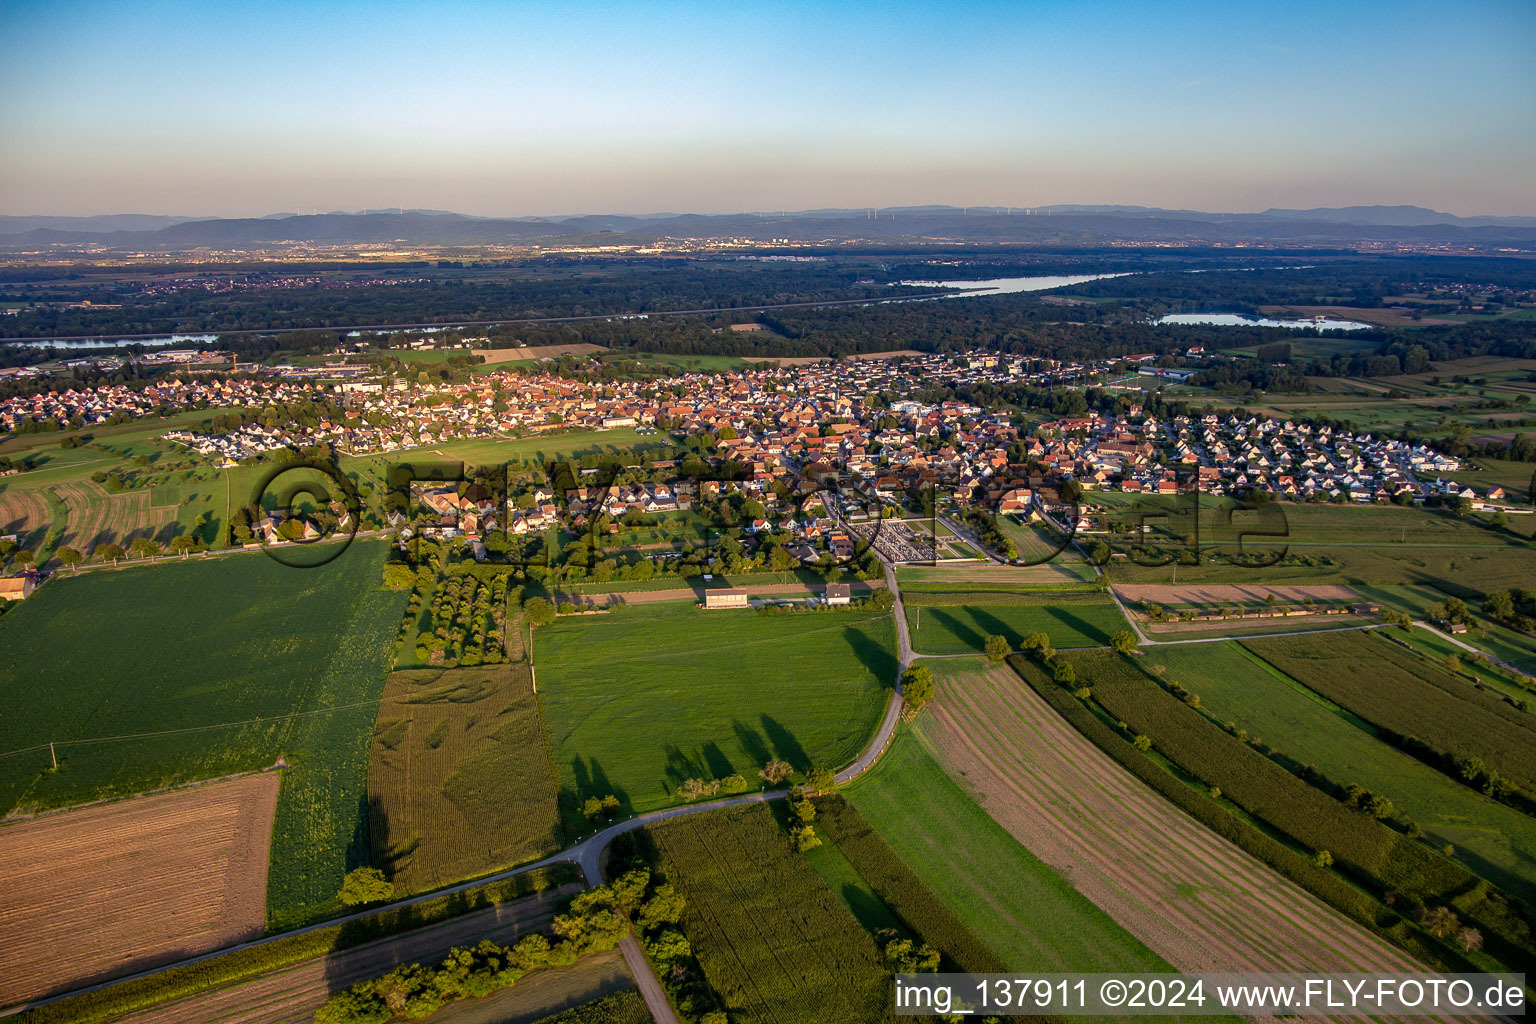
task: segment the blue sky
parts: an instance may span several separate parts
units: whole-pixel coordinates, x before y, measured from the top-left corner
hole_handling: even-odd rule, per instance
[[[717,212],[841,206],[1116,203],[1231,210],[1286,206],[1418,203],[1462,214],[1536,212],[1536,1],[1466,0],[1462,3],[1278,2],[739,3],[96,3],[0,1],[0,212],[254,215],[299,208],[428,207],[495,215],[661,211]]]

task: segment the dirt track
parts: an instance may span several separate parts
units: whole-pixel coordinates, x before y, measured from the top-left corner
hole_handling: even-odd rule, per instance
[[[281,777],[274,772],[27,820],[0,827],[0,948],[5,958],[0,974],[0,1005],[8,1005],[57,990],[153,967],[261,935],[264,928],[269,843]]]
[[[401,963],[439,960],[451,947],[489,939],[506,944],[527,932],[547,927],[561,901],[583,888],[576,884],[451,919],[438,925],[372,943],[258,977],[245,983],[202,993],[121,1019],[134,1024],[200,1024],[214,1020],[226,1024],[271,1024],[312,1020],[315,1010],[333,993],[365,979],[383,975]]]
[[[1409,958],[1172,807],[1082,737],[1006,666],[979,668],[943,685],[926,727],[948,771],[974,793],[993,818],[1115,920],[1180,971],[1419,971]]]

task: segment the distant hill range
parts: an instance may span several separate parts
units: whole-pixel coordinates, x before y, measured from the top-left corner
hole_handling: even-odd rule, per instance
[[[1220,213],[1127,206],[1057,205],[1031,208],[919,206],[871,210],[839,209],[718,215],[676,214],[493,218],[424,210],[275,214],[259,218],[197,218],[127,214],[85,217],[0,216],[0,247],[11,251],[79,245],[162,252],[352,245],[478,246],[540,242],[643,242],[661,239],[787,239],[792,243],[835,242],[885,244],[946,242],[1093,245],[1115,242],[1260,242],[1303,245],[1385,242],[1536,248],[1536,217],[1460,217],[1413,206],[1324,208],[1307,210],[1270,209],[1260,213]]]

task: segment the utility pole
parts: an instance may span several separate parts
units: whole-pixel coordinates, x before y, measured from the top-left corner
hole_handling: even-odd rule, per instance
[[[53,741],[50,741],[49,745],[50,749],[50,754],[52,762],[52,770],[57,771],[58,769],[56,754]]]

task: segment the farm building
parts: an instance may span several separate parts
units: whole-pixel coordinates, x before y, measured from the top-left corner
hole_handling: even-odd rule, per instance
[[[744,608],[748,607],[746,590],[732,589],[706,591],[704,605],[705,609]]]
[[[31,595],[36,585],[36,577],[30,574],[26,575],[0,578],[0,600],[22,600]]]
[[[830,583],[825,586],[824,599],[827,605],[849,605],[851,598],[851,585],[846,583]]]

